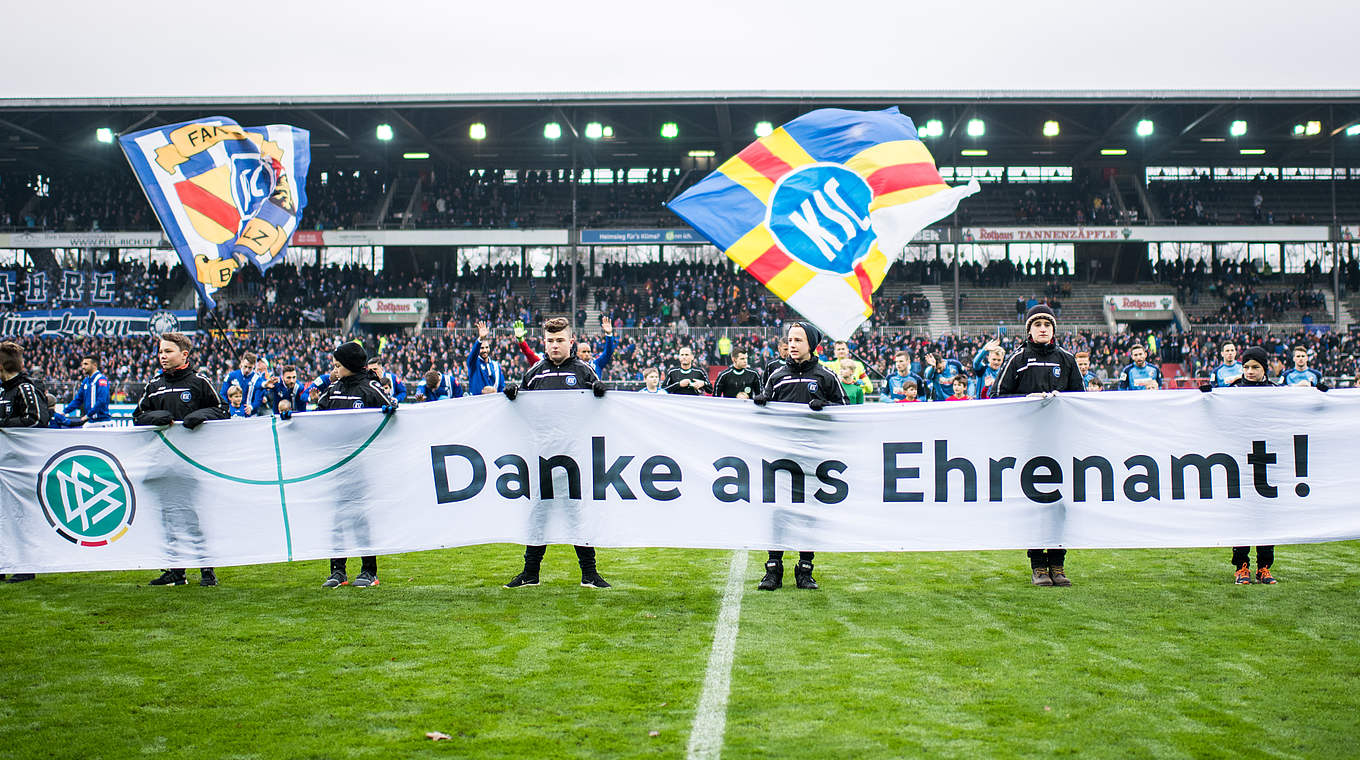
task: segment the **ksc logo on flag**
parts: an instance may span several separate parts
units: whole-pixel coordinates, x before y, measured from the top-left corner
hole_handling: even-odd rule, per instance
[[[309,132],[286,125],[244,128],[224,117],[211,117],[120,136],[120,142],[158,218],[206,302],[214,306],[212,292],[228,284],[238,267],[252,261],[262,272],[281,257],[306,205],[305,181],[310,162]]]
[[[910,119],[894,108],[874,112],[822,109],[797,118],[750,145],[670,203],[668,207],[791,306],[836,339],[844,339],[872,313],[872,296],[904,248],[921,229],[953,212],[960,200],[979,190],[977,183],[951,188],[944,183]]]

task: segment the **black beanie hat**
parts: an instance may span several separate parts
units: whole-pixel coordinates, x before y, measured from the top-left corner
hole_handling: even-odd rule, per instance
[[[815,352],[823,339],[823,335],[821,331],[811,323],[807,321],[795,321],[787,325],[785,331],[785,337],[787,338],[789,330],[796,326],[800,327],[804,330],[810,349]]]
[[[1046,304],[1040,303],[1029,309],[1025,316],[1025,328],[1026,334],[1028,334],[1031,324],[1036,318],[1046,318],[1056,327],[1056,318],[1052,309]]]
[[[1257,346],[1252,346],[1245,349],[1242,354],[1241,360],[1244,365],[1248,361],[1255,361],[1259,363],[1263,369],[1269,370],[1269,356],[1263,347]]]
[[[366,351],[360,344],[354,341],[350,341],[342,344],[333,350],[333,355],[340,364],[352,372],[361,373],[365,370],[367,359]]]

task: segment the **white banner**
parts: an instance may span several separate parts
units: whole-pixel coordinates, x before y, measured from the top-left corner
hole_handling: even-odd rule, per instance
[[[1174,296],[1168,295],[1106,295],[1103,300],[1109,310],[1118,312],[1129,311],[1172,311],[1175,306]]]
[[[804,406],[610,392],[603,400],[575,391],[524,393],[515,402],[498,395],[406,406],[390,418],[369,410],[210,422],[198,429],[0,430],[0,572],[40,572],[232,565],[412,551],[497,542],[672,547],[866,551],[1208,546],[1360,539],[1360,472],[1352,457],[1360,431],[1360,392],[1268,388],[1095,394],[958,403],[841,407],[814,414]]]
[[[1270,226],[1117,226],[1098,227],[1076,226],[988,227],[964,227],[961,234],[963,242],[990,243],[1053,242],[1302,242],[1330,240],[1328,227],[1320,225],[1274,225]]]

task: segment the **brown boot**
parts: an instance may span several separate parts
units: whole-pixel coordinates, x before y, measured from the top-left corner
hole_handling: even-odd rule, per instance
[[[1050,567],[1050,573],[1052,585],[1064,587],[1071,586],[1072,582],[1067,577],[1062,566]]]
[[[1032,569],[1032,584],[1036,586],[1054,586],[1054,581],[1050,574],[1049,568],[1045,567],[1038,567]]]

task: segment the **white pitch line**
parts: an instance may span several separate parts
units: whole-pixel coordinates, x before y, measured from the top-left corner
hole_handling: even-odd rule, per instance
[[[733,552],[702,689],[687,749],[686,760],[719,760],[722,750],[735,647],[738,632],[742,597],[746,584],[745,575],[748,558],[746,549]]]

